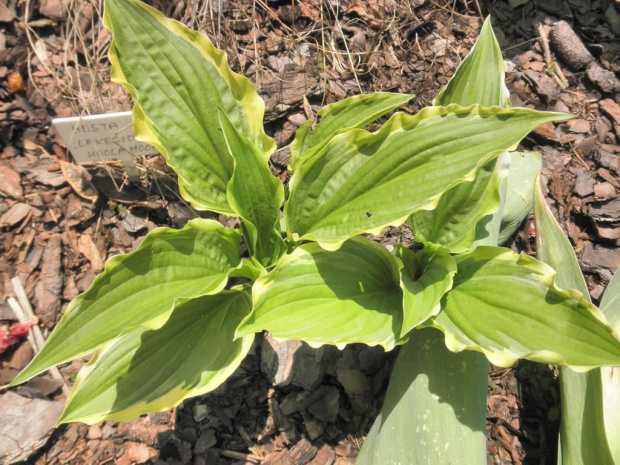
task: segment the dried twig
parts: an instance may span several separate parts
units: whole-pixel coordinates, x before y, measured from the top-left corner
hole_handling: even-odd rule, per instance
[[[33,322],[38,320],[34,313],[20,279],[15,277],[11,281],[16,296],[19,303],[16,315],[21,324]],[[44,339],[39,327],[38,333],[35,330],[33,350],[38,352],[44,343]]]
[[[11,280],[17,299],[11,298],[8,299],[9,304],[16,315],[20,323],[24,324],[39,321],[34,313],[31,305],[21,282],[18,278],[15,277]],[[29,330],[28,340],[30,343],[35,354],[39,352],[45,341],[40,327],[35,323]],[[53,367],[49,369],[50,374],[54,379],[58,379],[62,381],[62,389],[64,394],[68,396],[70,391],[57,367]]]
[[[20,323],[24,323],[28,321],[22,321],[21,315],[23,314],[23,310],[17,301],[14,297],[8,297],[7,301],[9,305],[20,322]],[[33,349],[39,345],[35,341],[34,332],[30,329],[27,336],[27,339]]]
[[[545,30],[542,24],[539,23],[538,27],[538,31],[540,36],[540,43],[543,50],[544,59],[547,65],[547,67],[553,71],[553,76],[558,84],[562,90],[566,89],[568,86],[568,82],[561,69],[557,61],[552,60],[549,44],[549,41]]]
[[[577,160],[586,170],[590,170],[590,168],[572,143],[569,142],[568,144],[570,147],[572,152],[575,156]]]
[[[474,0],[475,5],[480,18],[483,22],[485,20],[480,4],[478,0]]]
[[[235,459],[253,463],[261,463],[262,459],[252,454],[246,454],[230,450],[217,450],[221,456]]]

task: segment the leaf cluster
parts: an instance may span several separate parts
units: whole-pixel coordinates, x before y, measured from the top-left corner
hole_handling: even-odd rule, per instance
[[[531,193],[540,163],[539,154],[513,152],[527,134],[541,124],[566,119],[568,115],[509,106],[500,51],[487,20],[475,48],[431,106],[413,116],[397,111],[374,133],[363,128],[408,102],[413,96],[385,93],[357,96],[324,107],[317,116],[300,127],[291,148],[289,193],[270,171],[268,161],[276,146],[263,130],[264,104],[248,79],[231,71],[224,55],[208,39],[136,0],[106,0],[105,22],[113,37],[110,53],[113,80],[123,85],[134,97],[134,130],[137,139],[155,145],[178,175],[181,193],[196,209],[240,218],[240,229],[229,229],[214,221],[196,218],[180,230],[159,228],[149,233],[137,251],[108,260],[104,272],[72,303],[37,357],[12,383],[19,384],[51,367],[96,351],[79,376],[61,421],[130,420],[145,412],[169,409],[189,397],[212,391],[230,376],[250,349],[255,333],[266,330],[279,340],[302,340],[313,346],[362,343],[391,349],[417,336],[421,328],[435,327],[444,333],[446,346],[453,351],[471,350],[483,353],[495,364],[506,367],[521,358],[583,370],[620,363],[620,341],[601,312],[577,291],[558,288],[554,270],[543,262],[496,246],[513,232],[532,206]],[[408,222],[422,248],[414,251],[398,246],[391,251],[364,236]]]

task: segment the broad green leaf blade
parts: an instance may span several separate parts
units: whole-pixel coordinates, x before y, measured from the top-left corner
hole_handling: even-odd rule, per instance
[[[221,132],[216,109],[222,107],[239,131],[266,153],[267,158],[275,148],[275,142],[265,135],[262,127],[264,104],[248,79],[231,71],[224,53],[214,47],[207,37],[165,17],[159,12],[137,0],[106,0],[104,22],[114,38],[108,55],[112,64],[111,79],[126,88],[134,98],[134,131],[137,139],[155,146],[178,174],[181,193],[195,208],[230,215],[234,214],[227,201],[226,188],[233,171],[233,160],[229,155]]]
[[[253,258],[243,258],[237,268],[230,273],[228,277],[242,277],[247,279],[251,281],[256,281],[260,277],[267,274],[267,270],[259,263]]]
[[[601,311],[603,312],[610,323],[615,330],[620,333],[620,267],[615,273],[608,285],[603,296],[600,307]]]
[[[500,182],[496,193],[492,193],[499,196],[499,206],[494,212],[481,219],[476,225],[475,232],[475,239],[469,250],[482,245],[499,245],[499,241],[501,221],[506,200],[507,194],[507,178],[510,174],[511,152],[503,152],[497,159],[496,169],[501,169],[501,167],[508,167],[508,173]],[[450,195],[452,190],[446,193],[445,195]],[[459,184],[455,189],[459,188]]]
[[[409,222],[413,229],[416,242],[430,242],[439,244],[449,249],[451,253],[460,253],[468,251],[476,239],[476,226],[484,218],[498,210],[501,200],[499,188],[501,183],[508,173],[510,159],[506,157],[502,157],[492,160],[483,166],[472,181],[460,184],[446,192],[440,199],[435,210],[423,210],[415,213],[410,217]]]
[[[308,121],[299,128],[291,147],[290,169],[295,170],[302,159],[319,148],[330,140],[335,135],[354,128],[362,128],[381,117],[406,103],[416,96],[408,94],[397,94],[382,92],[353,96],[324,107],[317,113],[320,122]]]
[[[376,232],[387,226],[402,224],[410,214],[420,210],[434,208],[443,192],[466,179],[472,179],[476,171],[504,151],[514,148],[522,138],[539,125],[549,121],[564,119],[565,115],[521,109],[507,110],[474,106],[466,108],[453,105],[446,107],[429,107],[414,116],[396,114],[377,132],[372,134],[362,130],[352,130],[335,137],[316,154],[302,164],[291,178],[289,201],[284,210],[289,237],[319,241],[324,248],[337,249],[346,239],[365,232]]]
[[[476,173],[476,178],[470,183],[462,183],[449,190],[442,196],[435,210],[415,212],[410,219],[417,241],[438,243],[447,247],[454,253],[462,253],[491,238],[491,245],[496,245],[499,228],[499,216],[496,220],[493,214],[502,208],[502,190],[500,186],[509,170],[510,160],[507,154],[489,162]],[[472,49],[458,68],[446,87],[433,101],[434,105],[458,104],[464,106],[475,104],[490,106],[510,107],[509,94],[504,82],[505,74],[503,59],[500,49],[492,30],[489,17],[482,27],[480,36]]]
[[[447,350],[441,333],[431,328],[413,330],[409,342],[402,346],[393,370],[383,407],[364,443],[356,461],[356,465],[419,465],[436,464],[469,465],[486,463],[486,430],[487,360],[480,354],[468,351],[456,354]]]
[[[601,373],[609,368],[598,368],[585,373],[578,373],[568,368],[560,367],[561,417],[558,456],[558,464],[567,465],[581,465],[591,463],[603,463],[612,465],[619,462],[612,458],[606,434],[604,423],[604,415],[603,390]],[[612,431],[616,430],[617,424],[615,424]]]
[[[144,413],[169,410],[188,398],[204,394],[216,388],[232,374],[248,352],[254,338],[250,335],[233,341],[235,328],[251,310],[250,293],[235,289],[211,296],[205,296],[179,303],[164,326],[156,330],[137,328],[115,340],[82,369],[59,422],[65,423],[78,421],[91,424],[104,420],[131,421]]]
[[[165,322],[174,307],[174,302],[180,298],[190,298],[217,293],[223,289],[227,282],[229,273],[239,265],[239,233],[212,220],[194,219],[181,230],[159,228],[150,232],[135,252],[113,257],[106,262],[104,272],[95,279],[88,290],[74,299],[39,354],[13,381],[14,386],[53,366],[83,356],[103,346],[124,332],[139,326],[157,328]]]
[[[81,371],[59,423],[79,421],[90,424],[105,420],[130,421],[147,412],[158,412],[175,407],[185,399],[203,394],[216,388],[230,376],[239,365],[252,345],[253,336],[249,336],[233,341],[235,328],[252,309],[250,294],[236,289],[211,296],[205,296],[182,302],[175,308],[167,322],[159,329],[138,328],[120,337],[105,348]]]
[[[554,285],[555,273],[550,267],[528,256],[497,247],[478,247],[473,251],[456,257],[458,270],[455,276],[453,288],[445,297],[442,306],[442,312],[432,320],[432,325],[442,330],[446,335],[446,343],[450,350],[457,351],[468,349],[483,352],[491,362],[499,366],[510,366],[521,357],[543,363],[554,363],[582,371],[604,365],[620,364],[620,341],[598,309],[584,299],[580,292],[571,290],[561,290]]]
[[[426,330],[415,330],[410,341],[401,351],[391,378],[385,404],[360,453],[357,463],[364,465],[445,463],[456,464],[484,463],[486,450],[485,437],[485,415],[487,372],[487,361],[482,354],[471,352],[453,353],[447,350],[440,335]],[[504,70],[501,55],[487,19],[483,27],[480,39],[452,78],[448,86],[434,102],[435,105],[484,103],[490,106],[509,106],[504,80]],[[499,169],[505,165],[507,153],[498,156],[497,162],[489,161],[485,169],[478,171],[475,182],[459,184],[444,193],[435,211],[414,213],[413,218],[423,213],[434,222],[433,214],[440,217],[443,209],[460,212],[459,208],[451,208],[451,200],[476,217],[476,210],[461,202],[473,191],[488,183],[494,170],[489,171],[496,163]],[[470,224],[462,234],[477,238],[478,244],[496,246],[499,229],[499,218],[496,213]],[[432,422],[429,428],[420,431],[420,424],[410,420],[422,412]],[[485,205],[486,199],[480,199],[483,212],[493,210],[493,206]],[[438,391],[450,389],[450,395],[439,396]],[[505,189],[504,183],[500,189],[500,198]],[[412,373],[424,374],[413,378]],[[442,220],[444,227],[450,224]],[[441,449],[441,445],[449,447],[445,450]]]
[[[282,183],[272,175],[267,161],[261,152],[254,144],[239,133],[222,110],[218,108],[223,133],[230,153],[234,160],[234,171],[227,188],[228,203],[242,220],[249,235],[248,246],[250,250],[250,255],[254,257],[264,266],[268,266],[275,262],[287,249],[280,235],[279,209],[284,199],[284,191]]]
[[[560,378],[562,411],[560,427],[560,442],[558,463],[564,465],[579,465],[589,463],[613,463],[604,422],[603,382],[601,375],[606,368],[593,370],[587,373],[577,373],[567,368],[560,367]],[[589,301],[589,293],[572,246],[553,216],[542,193],[538,177],[535,184],[534,206],[536,230],[537,254],[540,259],[557,270],[556,284],[562,288],[578,290]],[[611,431],[617,431],[615,426]]]
[[[545,199],[541,189],[539,176],[537,176],[534,183],[534,194],[533,198],[536,230],[537,255],[539,259],[553,268],[557,273],[555,280],[557,286],[564,289],[573,289],[578,291],[582,294],[584,299],[590,300],[587,286],[571,244],[554,217]]]
[[[302,245],[291,254],[284,257],[273,271],[256,281],[253,287],[254,312],[238,327],[237,335],[245,335],[265,330],[269,331],[275,338],[283,340],[302,340],[312,345],[334,344],[340,347],[352,343],[364,343],[368,345],[380,345],[389,350],[395,346],[402,324],[402,294],[398,284],[398,270],[393,256],[382,246],[364,238],[356,238],[347,242],[336,252],[328,252],[315,243]]]
[[[620,422],[620,366],[614,367],[605,367],[600,369],[602,382],[602,401],[605,430],[610,451],[615,463],[620,463],[620,430],[617,429]],[[620,334],[620,270],[617,270],[614,276],[608,285],[602,300],[600,308],[610,322],[617,334]]]
[[[423,250],[415,253],[402,247],[397,247],[395,251],[396,255],[400,260],[400,285],[403,291],[403,307],[404,311],[403,326],[400,336],[404,338],[411,330],[425,321],[430,317],[438,314],[440,310],[440,301],[444,294],[451,289],[454,275],[457,271],[456,262],[449,254],[448,249],[432,244],[426,244]]]
[[[492,30],[490,18],[488,16],[484,23],[478,40],[467,56],[459,66],[445,89],[441,91],[433,101],[434,106],[443,106],[453,103],[457,103],[463,106],[478,104],[485,106],[493,106],[510,107],[509,92],[504,83],[505,77],[504,63],[499,45]]]
[[[542,158],[540,153],[536,152],[511,152],[510,169],[506,178],[507,186],[507,192],[506,199],[502,214],[499,238],[499,244],[505,243],[514,233],[532,210],[534,201],[534,188],[537,177],[542,168]]]

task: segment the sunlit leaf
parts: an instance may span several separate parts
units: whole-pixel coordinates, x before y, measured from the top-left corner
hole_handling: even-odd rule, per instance
[[[589,463],[614,463],[607,438],[608,433],[618,438],[616,425],[606,432],[605,423],[606,410],[608,406],[615,410],[618,404],[610,399],[609,404],[603,400],[603,385],[602,372],[616,368],[595,369],[585,373],[577,373],[570,369],[560,367],[561,404],[562,408],[560,427],[559,455],[558,463],[564,465],[579,465]],[[535,182],[534,206],[536,230],[537,254],[540,259],[557,270],[556,285],[566,289],[574,289],[582,293],[585,299],[589,299],[589,293],[578,262],[570,242],[556,221],[542,193],[538,177]]]
[[[462,253],[490,238],[492,245],[496,245],[499,232],[499,217],[495,220],[493,214],[502,208],[502,190],[500,186],[505,180],[511,161],[506,153],[497,159],[489,162],[478,171],[474,180],[460,184],[448,190],[442,197],[434,210],[416,212],[411,216],[410,221],[415,233],[416,240],[420,242],[432,242],[443,245],[455,253]],[[475,104],[490,106],[511,107],[508,92],[504,82],[505,76],[503,59],[500,49],[491,27],[490,18],[486,18],[477,42],[460,65],[446,87],[433,101],[434,105],[458,104],[464,106]]]
[[[133,96],[135,104],[133,112],[135,138],[155,146],[178,174],[181,193],[197,209],[214,211],[233,216],[234,212],[227,203],[226,187],[233,173],[233,161],[228,152],[218,121],[217,108],[222,107],[232,122],[241,133],[269,156],[275,148],[275,142],[266,136],[262,128],[264,104],[248,79],[230,71],[224,52],[215,48],[207,37],[184,26],[137,0],[105,0],[104,23],[113,36],[109,54],[112,65],[111,77],[113,81],[123,85]]]
[[[233,341],[235,328],[251,310],[251,301],[249,293],[241,290],[224,291],[217,295],[200,297],[179,303],[166,323],[158,329],[137,328],[122,336],[103,349],[89,364],[82,369],[59,423],[80,421],[91,424],[104,420],[130,421],[147,412],[163,411],[173,408],[185,399],[203,394],[216,388],[230,376],[239,365],[247,353],[253,341],[252,334]]]
[[[446,107],[429,107],[414,116],[396,114],[376,133],[354,130],[338,135],[296,170],[290,181],[291,194],[285,209],[285,218],[289,235],[296,238],[319,241],[325,248],[336,249],[347,239],[363,232],[376,232],[386,226],[402,224],[410,214],[418,210],[434,208],[443,192],[457,184],[473,177],[478,169],[503,152],[514,148],[519,141],[533,129],[544,122],[563,119],[565,115],[521,109],[507,110],[474,106],[466,108],[453,105]]]
[[[95,279],[88,290],[73,300],[53,332],[33,361],[13,381],[14,385],[21,383],[52,366],[87,354],[109,342],[127,330],[140,326],[156,328],[164,323],[172,310],[177,299],[218,293],[226,285],[230,272],[239,265],[239,232],[227,228],[212,220],[196,219],[191,221],[181,231],[164,228],[152,230],[134,252],[113,257],[106,262],[104,272]]]
[[[433,105],[444,106],[453,103],[457,103],[463,106],[478,104],[485,106],[500,106],[505,108],[511,106],[508,90],[504,84],[505,76],[504,63],[499,45],[492,30],[490,17],[487,17],[481,29],[479,38],[467,56],[459,66],[446,87],[437,96],[433,101]]]
[[[290,169],[294,171],[303,158],[316,151],[336,135],[350,129],[363,127],[410,101],[415,96],[408,94],[398,94],[382,92],[353,96],[328,105],[320,109],[316,117],[320,119],[318,123],[314,121],[307,121],[299,127],[291,147]]]
[[[220,109],[220,118],[222,129],[229,151],[234,161],[234,172],[228,185],[227,192],[229,204],[243,221],[243,225],[249,236],[247,244],[250,249],[250,254],[264,266],[268,266],[277,260],[286,248],[280,232],[279,210],[284,198],[284,191],[282,183],[271,173],[268,162],[258,148],[250,141],[241,135],[231,123],[227,116]]]
[[[453,277],[457,270],[455,261],[444,247],[431,244],[427,244],[423,250],[415,253],[399,246],[396,250],[397,256],[402,265],[400,271],[402,289],[404,298],[403,302],[404,316],[401,337],[405,337],[412,329],[438,313],[440,309],[440,301],[443,296],[452,286]]]
[[[460,351],[465,349],[481,351],[497,366],[510,366],[520,357],[543,363],[554,363],[582,371],[598,366],[620,364],[620,341],[599,310],[583,298],[579,291],[558,289],[554,283],[555,273],[549,266],[528,256],[497,247],[478,247],[473,251],[456,257],[458,270],[454,278],[453,289],[445,296],[440,314],[431,320],[433,325],[446,333],[446,343],[451,350]]]
[[[328,252],[315,243],[305,244],[283,258],[275,269],[255,282],[253,286],[254,310],[239,327],[237,334],[244,335],[267,330],[278,340],[303,340],[311,345],[334,344],[340,346],[358,342],[370,345],[380,345],[389,350],[395,346],[402,324],[402,294],[398,284],[398,270],[393,256],[383,246],[364,238],[356,238],[346,242],[337,252]]]
[[[494,159],[484,165],[478,172],[474,180],[460,184],[445,193],[434,210],[423,210],[415,213],[411,216],[409,221],[414,231],[416,242],[430,242],[444,246],[453,253],[461,253],[469,250],[476,239],[477,224],[484,218],[498,210],[501,201],[499,187],[509,171],[509,158],[501,156],[501,159]]]

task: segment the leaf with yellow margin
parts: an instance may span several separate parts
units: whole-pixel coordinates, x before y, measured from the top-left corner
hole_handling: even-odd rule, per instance
[[[251,301],[249,292],[242,290],[232,290],[213,295],[200,297],[179,303],[166,323],[160,329],[137,328],[125,334],[100,351],[81,371],[61,417],[59,423],[79,421],[90,424],[105,420],[130,421],[147,412],[163,411],[173,408],[188,398],[204,394],[216,388],[234,372],[250,349],[254,336],[250,335],[233,341],[234,332],[238,324],[251,310]]]
[[[220,127],[217,108],[221,107],[238,130],[261,150],[266,158],[275,150],[275,142],[265,135],[263,128],[264,103],[248,79],[233,72],[227,64],[226,54],[214,47],[207,37],[169,18],[138,0],[105,0],[104,24],[111,32],[113,38],[108,55],[112,64],[111,79],[126,88],[134,98],[134,131],[137,139],[155,146],[178,174],[181,193],[196,209],[213,211],[234,217],[234,212],[227,202],[226,187],[233,173],[233,161],[228,152]]]
[[[34,359],[13,381],[11,385],[16,385],[55,365],[83,356],[103,346],[125,332],[139,326],[156,328],[164,324],[178,299],[217,293],[224,288],[231,272],[240,266],[240,233],[236,230],[228,229],[213,220],[196,219],[191,221],[181,230],[158,228],[148,233],[141,245],[133,252],[113,257],[106,262],[104,272],[95,279],[88,290],[74,299],[41,350]]]

